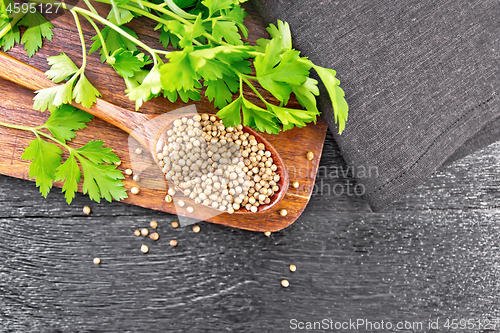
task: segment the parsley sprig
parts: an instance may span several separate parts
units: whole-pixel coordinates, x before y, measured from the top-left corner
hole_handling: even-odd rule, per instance
[[[85,18],[96,31],[89,53],[99,52],[102,61],[113,67],[126,83],[126,94],[134,102],[137,110],[149,99],[161,95],[174,102],[180,97],[184,102],[200,99],[202,93],[220,110],[218,114],[228,126],[243,124],[268,133],[274,133],[315,122],[319,113],[315,98],[319,95],[318,82],[309,76],[312,69],[316,72],[328,91],[340,133],[344,130],[348,112],[348,107],[334,70],[317,66],[292,47],[291,33],[288,24],[280,21],[266,28],[271,38],[258,40],[256,47],[243,42],[248,35],[248,31],[244,24],[245,10],[240,6],[241,0],[97,0],[111,5],[107,17],[100,16],[94,8],[91,0],[83,0],[88,8],[61,6],[73,14],[82,44],[82,66],[78,69],[65,53],[48,59],[51,69],[45,74],[55,82],[65,81],[63,85],[38,91],[35,99],[34,108],[41,110],[52,110],[73,100],[87,107],[93,104],[100,94],[85,77],[85,66],[87,53],[79,18]],[[27,14],[23,17],[6,11],[6,6],[0,8],[0,45],[7,51],[17,42],[24,43],[29,56],[33,55],[42,44],[42,38],[52,39],[52,25],[37,12]],[[140,40],[136,33],[124,25],[137,18],[155,21],[160,32],[159,40],[166,49],[154,49]],[[277,99],[278,105],[266,100],[259,91],[259,87],[271,93]],[[304,110],[286,107],[293,93]],[[257,105],[245,97],[244,89],[251,91],[261,100]],[[29,27],[20,40],[19,26]],[[52,0],[31,0],[35,3],[48,2]],[[165,50],[171,46],[175,51]]]
[[[53,110],[44,125],[33,127],[22,126],[0,122],[1,126],[33,132],[36,137],[23,152],[22,159],[31,161],[29,168],[29,178],[35,178],[41,194],[46,197],[50,191],[54,181],[64,182],[62,189],[68,204],[72,202],[83,174],[83,193],[89,195],[90,199],[100,202],[101,198],[111,201],[112,199],[119,200],[128,198],[122,180],[124,176],[112,163],[118,162],[119,158],[113,153],[111,148],[103,147],[103,141],[91,141],[82,147],[74,148],[66,144],[76,136],[75,131],[86,127],[86,123],[93,119],[92,115],[68,105],[64,105]],[[63,163],[63,151],[60,147],[64,148],[70,153]],[[49,134],[43,130],[49,130]]]

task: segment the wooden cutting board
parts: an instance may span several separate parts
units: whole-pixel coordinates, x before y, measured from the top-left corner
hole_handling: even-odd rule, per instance
[[[253,231],[278,231],[292,224],[300,215],[311,197],[327,128],[326,124],[319,117],[317,124],[312,124],[300,129],[296,128],[276,135],[263,135],[277,150],[283,159],[288,170],[291,182],[298,181],[300,186],[296,189],[290,186],[287,193],[280,203],[271,209],[260,213],[241,215],[231,215],[224,213],[208,219],[207,221]],[[77,65],[81,65],[81,47],[71,14],[67,13],[50,21],[55,27],[53,41],[44,41],[44,45],[36,55],[30,59],[19,45],[6,53],[45,72],[49,68],[45,58],[65,52]],[[0,79],[0,121],[31,126],[43,124],[50,114],[32,110],[33,92],[9,82]],[[34,137],[30,132],[9,129],[0,126],[0,173],[18,178],[29,179],[28,172],[29,162],[20,159],[24,149]],[[107,65],[101,63],[98,54],[93,54],[87,57],[86,75],[107,101],[133,111],[135,105],[124,95],[125,86],[122,79]],[[131,167],[128,144],[128,134],[97,118],[91,121],[86,129],[80,131],[70,145],[78,147],[94,139],[104,140],[106,146],[113,148],[122,161],[121,170]],[[142,189],[138,195],[130,195],[124,202],[173,214],[177,213],[174,204],[164,202],[166,190],[156,190]],[[136,19],[129,26],[149,45],[160,48],[157,31],[153,32],[154,24],[147,20]],[[268,37],[264,24],[250,6],[245,6],[249,14],[245,20],[250,31],[249,42],[254,43],[259,38]],[[170,103],[167,99],[157,98],[144,104],[140,112],[151,114],[159,114],[185,106],[182,102]],[[196,103],[198,112],[216,113],[217,111],[205,97]],[[89,50],[94,31],[90,25],[82,19],[83,28]],[[136,185],[132,178],[127,176],[124,182],[127,190]],[[275,104],[275,100],[269,93],[260,90],[264,97]],[[102,14],[110,10],[100,3],[96,8]],[[314,160],[308,161],[305,156],[308,151],[314,152]],[[246,97],[257,103],[257,99],[250,91]],[[300,108],[299,104],[293,99],[289,107]],[[285,208],[289,213],[283,217],[278,213]],[[62,187],[62,183],[55,183],[55,187]]]

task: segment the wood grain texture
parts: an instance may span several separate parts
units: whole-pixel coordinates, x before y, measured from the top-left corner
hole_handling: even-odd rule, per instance
[[[289,320],[318,321],[325,318],[340,321],[354,320],[426,322],[440,319],[441,326],[448,319],[472,318],[484,322],[499,318],[500,266],[500,198],[498,188],[498,167],[500,144],[496,144],[437,173],[389,211],[372,214],[362,198],[322,190],[314,193],[304,213],[291,227],[270,236],[201,222],[201,233],[195,233],[189,228],[171,229],[170,223],[175,216],[118,202],[97,204],[78,193],[73,206],[64,205],[63,195],[55,192],[43,200],[29,181],[0,176],[0,257],[0,332],[214,332],[293,332]],[[316,184],[345,185],[353,181],[351,177],[335,176],[332,170],[346,167],[330,134],[328,134],[320,166],[331,172],[319,172]],[[133,236],[133,230],[148,226],[151,220],[158,220],[160,237],[157,242]],[[438,330],[403,329],[397,332],[447,332],[442,326]],[[330,332],[374,332],[362,328],[349,330],[316,330]],[[494,332],[498,329],[479,329],[454,331],[459,332]],[[151,248],[146,256],[139,251],[143,242]],[[86,204],[93,209],[88,217],[80,210]],[[280,279],[288,279],[291,285],[286,289],[281,287]],[[177,239],[179,244],[175,249],[168,245],[170,239]],[[98,267],[91,262],[95,256],[103,261]],[[297,272],[288,271],[289,264],[297,265]]]
[[[142,188],[140,195],[131,195],[124,202],[170,213],[179,214],[220,224],[255,231],[276,231],[287,227],[298,218],[309,201],[313,188],[327,126],[320,120],[315,124],[274,135],[262,134],[263,138],[275,147],[281,157],[292,181],[298,181],[300,185],[299,189],[290,188],[279,203],[265,211],[260,211],[254,214],[236,215],[232,216],[226,213],[207,218],[203,213],[204,207],[189,202],[196,209],[192,215],[184,209],[164,201],[166,190],[150,189]],[[177,109],[186,105],[179,102],[171,104],[167,99],[158,98],[145,104],[140,110],[145,113],[122,112],[120,108],[133,109],[130,101],[126,100],[123,82],[110,67],[100,63],[99,56],[89,57],[86,74],[89,79],[103,95],[96,108],[87,111],[116,125],[127,133],[134,131],[134,124],[139,124],[165,111]],[[43,48],[32,58],[28,58],[19,45],[7,53],[24,63],[43,70],[47,69],[46,57],[64,52],[73,59],[80,59],[77,35],[71,15],[65,14],[53,20],[55,37],[52,42],[46,42]],[[3,103],[0,107],[0,121],[18,124],[42,124],[49,115],[32,110],[32,91],[3,80],[0,84],[0,93]],[[28,133],[0,127],[0,173],[28,180],[28,163],[20,159],[23,150],[32,138]],[[107,146],[113,147],[123,162],[121,168],[130,168],[131,164],[129,156],[128,135],[96,118],[74,141],[74,145],[81,145],[93,139],[103,140]],[[23,74],[29,70],[23,69],[14,70],[4,73],[13,67],[20,68],[21,64],[9,59],[4,59],[1,68],[5,76],[32,90],[49,86],[53,83],[42,83],[43,76],[38,72]],[[249,39],[250,43],[266,35],[263,24],[253,13],[246,19],[251,32]],[[134,28],[150,45],[158,45],[153,36],[146,36],[152,29],[149,23],[145,24],[136,22]],[[207,99],[203,98],[196,106],[198,112],[216,113],[216,111]],[[93,34],[90,25],[84,25],[87,42]],[[316,157],[310,162],[305,157],[306,151],[312,151]],[[127,190],[136,185],[131,179],[126,179],[125,183]],[[148,141],[142,136],[135,137],[141,144],[148,145]],[[156,138],[160,128],[156,126],[149,136]],[[108,9],[102,4],[96,8],[103,13]],[[286,208],[288,216],[280,216],[279,211]],[[291,107],[300,107],[296,100],[292,100]],[[272,96],[262,92],[268,98],[272,100]],[[257,98],[250,94],[249,99]],[[61,188],[60,182],[54,185]]]

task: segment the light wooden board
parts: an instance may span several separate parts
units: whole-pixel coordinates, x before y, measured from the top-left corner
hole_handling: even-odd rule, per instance
[[[282,201],[270,210],[244,216],[224,213],[208,219],[211,222],[254,231],[275,231],[283,229],[293,223],[300,215],[309,201],[313,188],[327,128],[326,124],[319,119],[317,124],[312,124],[301,129],[296,129],[275,135],[263,135],[276,149],[285,162],[291,181],[298,181],[300,185],[297,189],[290,187]],[[53,42],[45,42],[44,47],[32,58],[28,58],[24,50],[18,46],[7,53],[42,70],[49,69],[45,58],[59,54],[63,51],[79,65],[81,57],[81,48],[71,15],[66,14],[51,21],[55,25]],[[0,121],[26,125],[41,125],[49,114],[32,110],[33,92],[6,81],[1,80],[0,85],[0,96],[2,102],[0,108]],[[28,162],[20,159],[23,151],[33,137],[32,133],[0,127],[0,173],[19,178],[28,179]],[[125,86],[117,74],[108,66],[101,63],[97,54],[89,56],[86,74],[89,79],[103,95],[103,99],[130,110],[134,110],[133,103],[128,100],[124,93]],[[94,119],[85,130],[80,131],[72,144],[78,147],[93,139],[104,140],[106,145],[113,148],[123,162],[119,169],[123,170],[131,167],[128,151],[128,135],[120,130],[98,119]],[[166,190],[153,190],[143,189],[139,195],[132,195],[123,202],[176,214],[175,205],[164,201]],[[182,102],[171,103],[162,97],[145,103],[140,111],[149,114],[158,114],[185,106]],[[253,12],[245,19],[251,31],[249,39],[251,43],[257,39],[266,36],[264,25]],[[132,24],[132,28],[149,44],[158,47],[157,35],[150,35],[153,27],[148,21]],[[217,111],[205,97],[195,104],[199,112],[215,113]],[[83,28],[87,38],[87,46],[91,45],[90,38],[94,34],[90,25],[83,24]],[[128,176],[124,182],[127,189],[135,186],[135,182]],[[312,151],[316,157],[311,162],[305,158],[307,151]],[[283,217],[278,213],[282,209],[287,209],[288,215]],[[290,107],[301,107],[294,99]],[[274,100],[269,94],[262,92],[268,99]],[[256,100],[255,96],[248,94],[249,99]],[[106,11],[106,7],[98,7],[100,11]],[[63,184],[55,183],[59,188]]]

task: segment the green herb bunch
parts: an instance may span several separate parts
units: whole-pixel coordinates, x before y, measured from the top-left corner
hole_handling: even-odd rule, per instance
[[[100,202],[102,197],[108,201],[126,199],[127,195],[122,180],[124,176],[112,163],[119,162],[119,158],[113,153],[111,148],[103,147],[103,141],[94,140],[79,148],[71,148],[68,144],[76,135],[75,131],[86,127],[86,123],[93,119],[92,115],[68,105],[63,105],[52,111],[45,124],[35,127],[21,126],[0,122],[0,126],[22,130],[31,131],[36,137],[23,152],[22,159],[32,161],[29,168],[29,176],[36,179],[36,184],[45,198],[48,194],[54,181],[64,181],[62,190],[65,194],[66,201],[70,204],[74,197],[83,174],[84,178],[82,188],[84,194],[88,194],[90,199]],[[66,149],[70,155],[62,162],[63,151],[60,147]]]
[[[84,18],[94,27],[96,34],[88,54],[99,51],[102,61],[110,64],[125,81],[127,96],[136,103],[137,110],[149,99],[161,95],[173,102],[179,98],[185,102],[199,100],[204,86],[204,94],[219,110],[218,115],[228,127],[242,123],[260,131],[274,133],[315,122],[319,112],[316,105],[316,97],[319,93],[316,80],[309,77],[311,69],[315,70],[323,82],[329,94],[340,133],[344,130],[348,112],[348,107],[334,70],[315,65],[293,48],[289,25],[280,21],[266,28],[272,39],[259,39],[255,47],[243,42],[242,37],[248,37],[248,31],[244,24],[245,10],[240,6],[241,0],[97,0],[112,6],[106,18],[99,15],[89,0],[85,0],[86,8],[69,6],[63,3],[59,5],[73,14],[82,44],[82,65],[79,69],[65,53],[47,59],[52,68],[46,73],[49,78],[62,85],[38,91],[34,103],[34,108],[41,111],[54,109],[73,100],[89,108],[101,94],[85,77],[85,70],[87,53],[79,18]],[[0,28],[0,44],[6,51],[19,41],[25,45],[28,55],[32,55],[42,46],[42,38],[52,39],[52,25],[39,12],[13,13],[11,0],[3,0]],[[159,40],[165,48],[172,45],[176,50],[170,51],[151,48],[140,40],[135,32],[124,25],[138,17],[155,21],[160,32]],[[269,102],[257,91],[257,84],[268,91],[279,101],[279,106]],[[262,107],[251,102],[244,96],[244,88],[250,89],[262,102]],[[293,93],[304,109],[294,109],[286,107]],[[20,40],[20,25],[28,27]],[[31,3],[46,3],[53,0],[32,0]]]
[[[33,56],[43,44],[43,38],[51,40],[53,26],[37,9],[42,4],[49,4],[68,11],[73,15],[82,45],[82,64],[79,68],[65,53],[48,58],[49,69],[46,77],[61,85],[37,91],[34,100],[34,109],[42,111],[49,110],[51,114],[44,126],[28,127],[4,123],[0,125],[33,132],[36,137],[25,150],[22,158],[31,161],[29,175],[35,179],[43,196],[47,196],[54,181],[64,181],[63,191],[69,204],[73,199],[83,175],[82,190],[93,200],[121,200],[128,197],[122,183],[123,176],[113,163],[118,162],[117,156],[100,141],[92,141],[79,148],[70,147],[67,143],[76,136],[75,131],[84,128],[92,116],[67,104],[75,101],[86,107],[92,106],[101,95],[85,75],[88,54],[99,52],[102,61],[110,65],[124,80],[127,86],[126,93],[139,109],[145,101],[161,95],[173,102],[179,98],[184,102],[200,99],[202,92],[219,110],[218,115],[227,127],[242,124],[270,134],[315,122],[319,112],[315,103],[319,92],[316,80],[309,77],[311,69],[315,70],[323,82],[329,94],[340,133],[344,130],[349,109],[334,70],[315,65],[293,48],[288,24],[280,21],[267,27],[271,39],[259,39],[254,47],[241,40],[249,35],[244,23],[245,11],[240,5],[241,0],[96,0],[110,5],[111,9],[105,18],[100,16],[89,0],[84,0],[87,8],[72,6],[52,0],[32,0],[21,7],[10,0],[0,0],[0,47],[7,51],[17,43],[23,43],[29,57]],[[159,40],[165,49],[155,49],[145,44],[126,24],[136,18],[153,20],[160,31]],[[95,30],[96,34],[88,53],[80,22],[81,18],[87,20]],[[279,101],[278,105],[269,102],[259,92],[258,85],[269,92]],[[245,97],[244,88],[249,89],[261,100],[260,106],[253,103]],[[294,109],[286,107],[293,93],[304,109]],[[63,163],[61,147],[69,151],[69,155]],[[20,26],[27,27],[21,38]],[[167,51],[170,46],[176,51]]]

